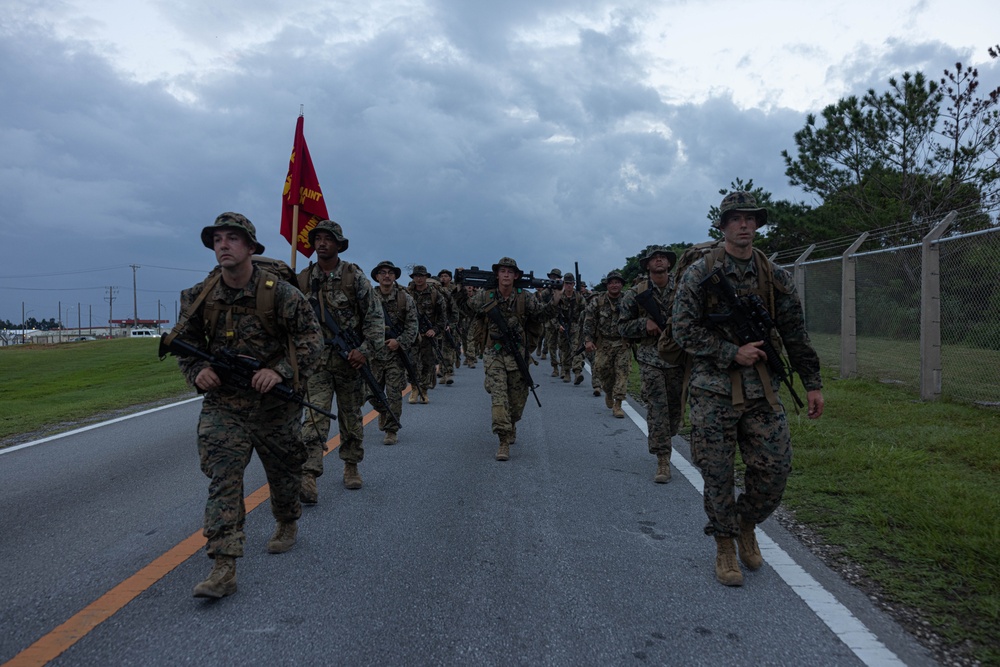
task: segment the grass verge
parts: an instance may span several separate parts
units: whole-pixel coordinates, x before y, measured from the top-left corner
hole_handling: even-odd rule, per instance
[[[160,362],[156,354],[159,340],[133,339],[114,339],[44,346],[15,346],[0,348],[0,367],[3,379],[0,385],[0,440],[19,434],[32,433],[44,428],[48,433],[69,430],[98,414],[191,392],[172,357]]]

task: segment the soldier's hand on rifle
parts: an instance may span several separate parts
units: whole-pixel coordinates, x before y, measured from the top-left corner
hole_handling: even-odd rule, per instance
[[[735,357],[735,362],[743,366],[752,366],[759,361],[766,361],[767,357],[766,353],[760,348],[764,343],[761,341],[756,341],[744,345],[739,348]]]
[[[282,375],[270,368],[263,368],[254,372],[251,381],[251,387],[260,393],[264,394],[268,392],[283,381]]]
[[[395,352],[399,348],[399,344],[397,339],[387,339],[385,342],[386,347],[391,351]]]
[[[429,338],[433,338],[436,334],[434,330],[435,329],[428,329],[424,334],[425,336]]]
[[[587,341],[585,344],[585,350],[588,352],[595,352],[597,348],[595,344],[591,341]]]
[[[650,318],[647,318],[646,323],[646,329],[647,335],[657,337],[660,335],[661,331],[660,327]]]
[[[351,350],[346,361],[355,369],[359,369],[365,366],[367,362],[365,355],[355,348]]]
[[[219,388],[222,384],[221,380],[213,368],[209,366],[201,370],[195,378],[195,386],[202,391],[208,391]]]

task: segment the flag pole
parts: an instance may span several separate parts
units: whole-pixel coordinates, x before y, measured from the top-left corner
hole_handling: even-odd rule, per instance
[[[292,232],[291,234],[293,241],[291,245],[291,256],[290,267],[294,273],[296,268],[298,229],[299,203],[293,206],[292,225]]]

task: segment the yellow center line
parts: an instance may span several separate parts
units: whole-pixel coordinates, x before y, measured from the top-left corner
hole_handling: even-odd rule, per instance
[[[38,639],[7,662],[1,667],[39,667],[54,659],[153,585],[205,546],[206,539],[200,530],[189,536],[140,570],[111,589],[63,623]],[[247,514],[269,498],[269,486],[266,484],[247,496],[244,501]],[[339,447],[340,439],[339,434],[327,441],[328,449],[324,457]],[[379,415],[374,409],[363,416],[363,426],[368,424]],[[403,391],[403,397],[409,392],[410,386]]]

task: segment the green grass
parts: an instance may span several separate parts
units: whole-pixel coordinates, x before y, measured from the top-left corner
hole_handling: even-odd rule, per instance
[[[71,429],[101,413],[180,395],[190,391],[172,356],[160,363],[157,354],[159,339],[114,339],[44,346],[13,346],[0,348],[0,439],[44,429],[47,433]]]
[[[1000,664],[1000,569],[997,565],[1000,552],[1000,460],[1000,411],[950,401],[922,402],[905,386],[864,379],[836,380],[834,370],[824,372],[825,414],[817,421],[789,411],[794,467],[784,498],[784,506],[862,568],[890,599],[916,609],[949,644],[971,646],[982,664]],[[640,395],[639,368],[634,361],[629,381],[630,395]],[[792,401],[783,389],[783,404],[791,407]],[[797,382],[797,391],[804,399],[805,393]]]

